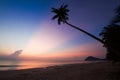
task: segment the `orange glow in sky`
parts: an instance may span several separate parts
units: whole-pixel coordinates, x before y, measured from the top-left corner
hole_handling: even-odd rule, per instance
[[[35,57],[39,55],[42,55],[42,57],[51,55],[51,53],[56,53],[56,52],[58,53],[59,51],[56,51],[56,48],[62,45],[71,39],[75,37],[71,36],[67,36],[66,38],[66,36],[62,34],[62,32],[59,28],[55,27],[54,26],[50,24],[45,24],[45,22],[42,26],[41,24],[40,26],[35,33],[31,38],[28,43],[25,49],[24,50],[22,55],[20,56],[33,56]]]
[[[35,33],[31,38],[28,43],[25,49],[24,49],[22,54],[21,55],[21,56],[32,57],[41,57],[46,58],[46,57],[50,58],[51,57],[55,58],[59,57],[57,58],[63,57],[61,58],[74,57],[79,57],[77,56],[85,57],[89,55],[98,56],[104,55],[105,51],[104,48],[101,49],[102,44],[99,44],[99,42],[95,43],[88,43],[76,46],[73,46],[69,48],[66,47],[63,49],[62,50],[58,48],[62,48],[60,46],[64,44],[73,38],[77,37],[76,36],[72,36],[72,35],[66,37],[64,33],[63,35],[62,32],[60,29],[61,28],[55,27],[51,24],[45,24],[45,23],[42,25],[38,25],[40,26]],[[102,53],[104,54],[101,54]]]
[[[89,0],[2,0],[2,4],[0,6],[1,13],[0,14],[1,15],[0,22],[0,59],[2,59],[4,55],[5,56],[9,57],[9,55],[10,55],[17,51],[22,50],[22,53],[19,54],[20,58],[37,58],[35,57],[42,58],[72,58],[79,57],[81,58],[91,56],[99,57],[104,58],[106,55],[106,48],[98,41],[85,34],[80,31],[73,28],[65,24],[58,25],[56,20],[51,20],[51,19],[55,14],[51,12],[51,7],[58,8],[62,3],[68,4],[69,13],[69,18],[68,22],[94,35],[99,38],[101,38],[98,34],[102,31],[103,27],[107,25],[113,17],[115,15],[114,10],[120,3],[120,0],[110,0],[108,4],[108,0],[95,0],[92,2]]]

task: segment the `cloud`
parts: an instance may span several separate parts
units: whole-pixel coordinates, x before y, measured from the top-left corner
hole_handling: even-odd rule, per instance
[[[10,55],[0,55],[0,60],[16,60],[20,59],[19,56],[22,52],[24,50],[18,50],[16,51]]]
[[[19,56],[22,52],[24,50],[18,50],[16,51],[10,55],[10,56],[15,58]]]

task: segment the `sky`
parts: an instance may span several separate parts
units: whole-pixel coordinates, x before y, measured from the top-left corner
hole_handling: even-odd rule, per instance
[[[4,56],[10,55],[14,52],[18,50],[22,50],[20,57],[39,58],[67,58],[80,58],[82,59],[88,56],[93,56],[101,58],[105,58],[106,52],[106,50],[101,43],[81,32],[65,24],[58,25],[56,19],[54,22],[51,18],[55,15],[51,11],[52,6],[53,7],[57,8],[61,5],[64,4],[68,4],[68,9],[70,10],[69,15],[69,20],[68,22],[81,28],[91,33],[100,38],[99,33],[102,31],[103,27],[109,24],[111,19],[114,17],[115,13],[115,9],[119,4],[120,6],[120,0],[0,0],[0,56],[6,55]]]

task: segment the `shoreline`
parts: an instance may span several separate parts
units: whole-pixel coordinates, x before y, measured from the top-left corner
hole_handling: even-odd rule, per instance
[[[92,63],[96,62],[94,63],[98,62],[102,62],[100,61],[78,61],[76,62],[56,62],[58,63],[54,62],[48,62],[51,64],[44,65],[36,64],[38,65],[34,64],[30,65],[29,64],[25,65],[26,64],[18,65],[20,64],[16,65],[17,64],[10,65],[4,64],[0,64],[0,71],[4,71],[13,70],[20,70],[27,69],[38,68],[42,68],[54,66],[58,66],[72,64],[81,64],[88,63]],[[35,63],[36,63],[36,62],[35,61]],[[39,62],[38,61],[38,63],[39,63]]]
[[[96,62],[94,63],[87,63],[79,64],[81,63],[71,64],[67,64],[52,66],[41,68],[34,68],[30,69],[16,70],[0,71],[0,80],[120,80],[120,75],[119,77],[120,71],[120,65],[116,64],[117,65],[112,65],[111,63],[107,62]]]

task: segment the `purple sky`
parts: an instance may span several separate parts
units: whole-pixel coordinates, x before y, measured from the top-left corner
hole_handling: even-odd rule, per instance
[[[82,57],[82,58],[90,55],[92,56],[101,57],[105,57],[106,51],[105,53],[105,49],[102,44],[88,36],[83,33],[72,28],[64,24],[58,26],[56,21],[52,21],[51,18],[55,14],[51,13],[51,8],[54,7],[58,7],[62,4],[68,4],[68,7],[70,11],[69,14],[69,21],[70,23],[79,27],[93,34],[98,37],[104,26],[108,24],[115,14],[114,10],[119,4],[120,6],[120,0],[0,0],[0,51],[0,55],[9,55],[15,51],[18,50],[23,50],[21,56],[28,57],[35,57],[39,55],[41,57],[68,57],[66,58],[73,57]]]

